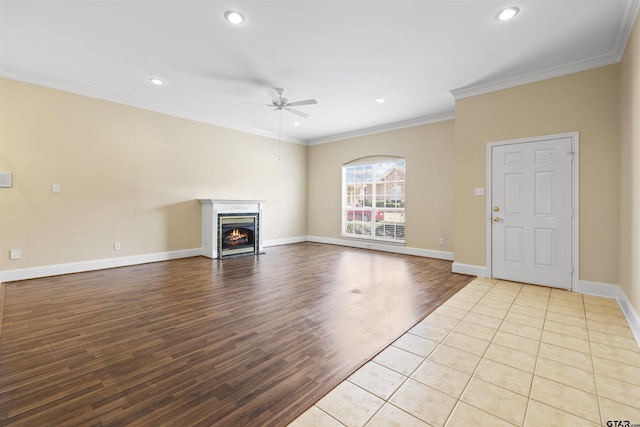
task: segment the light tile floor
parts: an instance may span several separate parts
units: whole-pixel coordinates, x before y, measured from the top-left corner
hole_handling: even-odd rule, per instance
[[[475,279],[440,307],[334,389],[292,423],[289,427],[334,426],[403,426],[586,426],[607,425],[607,421],[621,420],[640,425],[640,350],[616,301],[557,289],[495,280]]]

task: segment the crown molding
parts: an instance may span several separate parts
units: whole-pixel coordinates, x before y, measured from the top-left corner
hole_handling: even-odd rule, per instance
[[[92,86],[80,84],[55,77],[32,72],[5,65],[0,65],[0,77],[6,78],[75,94],[159,113],[233,130],[269,138],[304,145],[308,144],[306,140],[261,130],[231,122],[218,122],[201,117],[198,113],[186,109],[176,108],[169,108],[140,99],[126,96],[119,93],[108,91]]]
[[[412,119],[390,123],[339,134],[332,135],[325,137],[316,138],[308,140],[307,145],[311,146],[353,138],[363,136],[418,126],[428,124],[450,120],[454,120],[454,112],[447,112],[438,114],[420,117]]]
[[[484,94],[536,82],[558,77],[612,64],[619,62],[618,56],[614,53],[565,64],[558,66],[549,67],[529,72],[523,73],[499,80],[475,83],[461,88],[455,89],[450,91],[456,100]]]
[[[620,62],[640,9],[640,0],[630,0],[624,4],[620,27],[612,50],[608,53],[577,61],[568,62],[557,66],[547,67],[501,79],[491,81],[479,82],[450,91],[456,100],[531,83],[596,68],[613,64]]]
[[[640,10],[640,0],[631,0],[627,3],[624,4],[623,17],[615,43],[616,53],[618,56],[618,62],[621,60],[629,38],[633,29]]]

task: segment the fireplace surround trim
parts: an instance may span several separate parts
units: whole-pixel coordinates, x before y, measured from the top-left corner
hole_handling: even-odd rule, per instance
[[[245,200],[223,199],[198,199],[201,205],[201,233],[202,255],[211,258],[220,258],[218,236],[218,224],[219,214],[258,214],[256,226],[258,230],[262,230],[262,205],[266,202],[263,200]],[[257,248],[256,254],[263,251],[261,232],[258,232],[256,248]]]

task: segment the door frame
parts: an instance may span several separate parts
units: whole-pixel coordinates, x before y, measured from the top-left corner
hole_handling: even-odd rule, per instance
[[[573,213],[571,227],[572,241],[571,249],[572,251],[571,257],[573,267],[571,277],[571,286],[570,290],[575,292],[578,288],[579,274],[579,158],[579,131],[517,139],[499,141],[487,143],[486,198],[486,249],[487,262],[486,265],[486,278],[492,278],[492,229],[493,225],[492,216],[492,148],[498,146],[545,141],[551,139],[566,138],[570,138],[573,156],[571,176],[572,184],[571,204]]]

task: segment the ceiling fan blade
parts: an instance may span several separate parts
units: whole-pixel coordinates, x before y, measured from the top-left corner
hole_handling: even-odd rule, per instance
[[[282,94],[284,90],[281,88],[275,88],[271,89],[267,89],[267,92],[275,103],[277,104],[281,102],[281,100]]]
[[[272,89],[267,89],[267,92],[273,101],[275,103],[279,102],[279,97],[276,91]]]
[[[288,103],[287,106],[299,106],[306,105],[317,104],[317,101],[314,99],[309,99],[307,100],[299,101]]]
[[[289,112],[290,112],[303,118],[305,118],[309,117],[309,115],[301,111],[286,107],[285,109]]]

